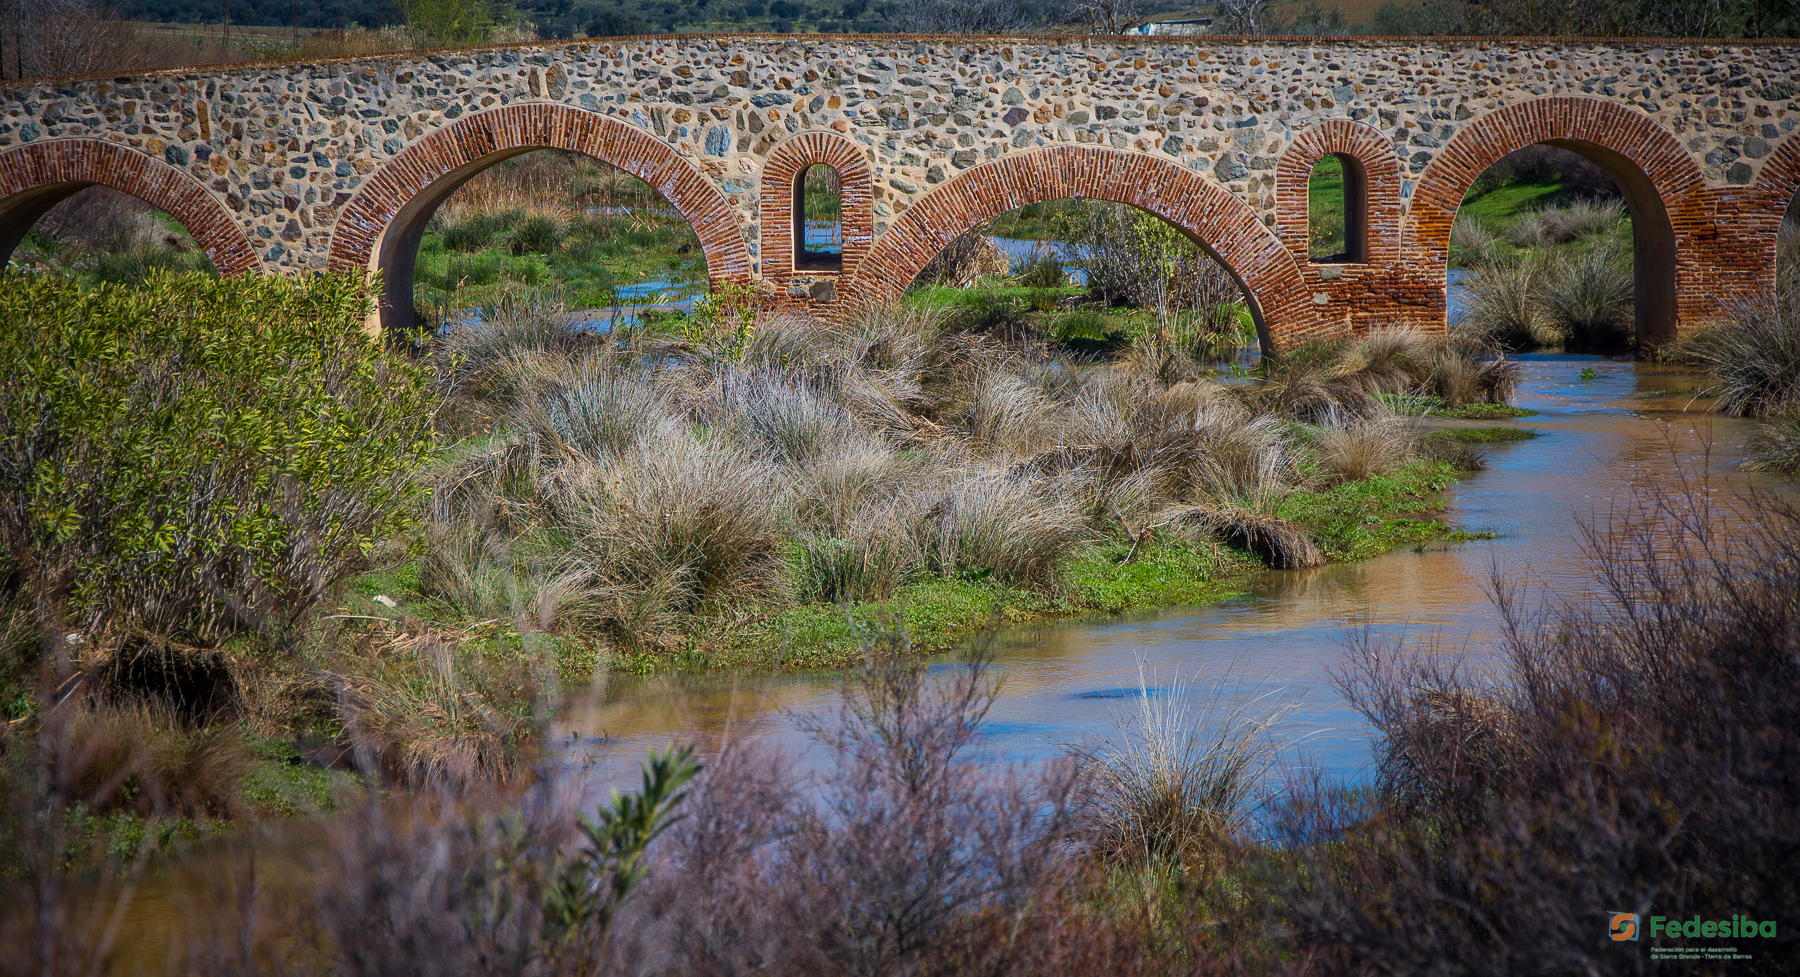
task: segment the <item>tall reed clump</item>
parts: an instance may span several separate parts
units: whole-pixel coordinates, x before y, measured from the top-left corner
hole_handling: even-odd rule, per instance
[[[1536,294],[1543,284],[1542,268],[1531,259],[1489,263],[1463,280],[1471,294],[1471,302],[1457,325],[1463,330],[1484,340],[1512,350],[1525,350],[1557,342],[1561,338],[1554,331],[1554,325]]]
[[[1707,366],[1713,375],[1720,410],[1734,416],[1762,416],[1800,409],[1800,292],[1790,290],[1734,303],[1712,327],[1683,342],[1683,352]]]
[[[1729,500],[1697,483],[1680,492],[1645,496],[1582,536],[1601,581],[1593,593],[1560,600],[1534,616],[1502,589],[1502,668],[1461,671],[1455,662],[1368,643],[1355,652],[1342,689],[1377,729],[1381,777],[1374,793],[1313,792],[1279,819],[1290,855],[1303,867],[1271,902],[1288,926],[1342,952],[1348,967],[1395,973],[1448,967],[1465,972],[1512,973],[1551,958],[1597,972],[1617,966],[1614,949],[1585,907],[1598,904],[1651,919],[1785,918],[1800,909],[1791,869],[1800,830],[1784,813],[1800,801],[1800,667],[1790,649],[1800,578],[1800,513],[1787,501],[1752,495]],[[1783,946],[1779,940],[1758,939],[1759,953]],[[1778,973],[1786,966],[1771,960],[1756,972]]]
[[[1074,757],[1084,773],[1089,804],[1083,809],[1101,854],[1128,865],[1185,860],[1248,840],[1280,748],[1272,732],[1292,711],[1294,704],[1267,693],[1233,704],[1229,698],[1230,677],[1217,680],[1208,692],[1196,699],[1187,680],[1179,678],[1163,688],[1151,688],[1140,669],[1139,688],[1131,713],[1115,717],[1117,736],[1074,749]]]
[[[1594,248],[1577,258],[1558,257],[1546,263],[1539,286],[1539,299],[1555,329],[1569,348],[1585,350],[1615,350],[1629,348],[1634,341],[1634,277],[1629,261],[1603,248]]]
[[[1469,215],[1459,214],[1453,223],[1450,241],[1450,257],[1452,264],[1467,268],[1475,267],[1486,264],[1497,259],[1500,253],[1499,240],[1480,219]]]

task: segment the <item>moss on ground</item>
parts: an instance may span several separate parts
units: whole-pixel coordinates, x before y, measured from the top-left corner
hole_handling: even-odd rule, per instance
[[[1456,429],[1428,432],[1426,438],[1465,444],[1486,445],[1517,442],[1531,440],[1541,436],[1540,432],[1528,429],[1501,427]]]

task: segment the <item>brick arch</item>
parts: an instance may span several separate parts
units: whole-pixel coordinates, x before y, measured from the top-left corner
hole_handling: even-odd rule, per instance
[[[329,266],[335,269],[365,269],[384,272],[379,318],[382,328],[413,326],[412,281],[419,239],[436,208],[467,180],[502,160],[546,147],[582,153],[633,174],[660,192],[693,227],[700,240],[712,282],[749,280],[750,260],[740,217],[723,194],[698,169],[648,133],[593,112],[550,103],[529,103],[476,112],[428,133],[376,170],[341,211],[332,234]]]
[[[1301,265],[1309,264],[1309,181],[1314,166],[1327,155],[1344,155],[1359,165],[1360,199],[1353,199],[1350,173],[1346,172],[1346,218],[1360,217],[1362,264],[1386,264],[1399,258],[1402,217],[1400,194],[1401,163],[1390,139],[1366,124],[1335,118],[1300,130],[1276,164],[1276,233]],[[1350,233],[1352,221],[1347,219],[1346,233]]]
[[[1131,205],[1163,218],[1199,244],[1235,277],[1245,292],[1265,348],[1321,331],[1323,326],[1307,298],[1304,281],[1292,255],[1246,204],[1234,195],[1174,162],[1146,154],[1091,147],[1065,145],[1011,155],[974,167],[920,198],[873,246],[846,290],[857,302],[878,302],[896,298],[940,250],[977,222],[1032,203],[1075,197],[1106,200]]]
[[[838,172],[841,194],[842,265],[838,270],[805,270],[802,274],[851,276],[862,262],[872,241],[872,169],[867,154],[852,141],[834,132],[808,131],[787,139],[775,147],[762,167],[759,205],[762,276],[783,296],[796,272],[800,207],[796,184],[805,170],[815,164],[826,164]]]
[[[261,269],[261,263],[242,228],[222,203],[185,172],[140,152],[97,140],[67,139],[35,143],[0,152],[0,265],[4,265],[31,226],[60,201],[89,186],[103,185],[136,197],[166,212],[188,230],[220,274],[233,275]]]
[[[1419,177],[1407,224],[1407,249],[1416,262],[1437,272],[1447,267],[1449,235],[1459,206],[1470,185],[1491,165],[1511,152],[1537,142],[1577,152],[1604,170],[1620,188],[1633,219],[1637,323],[1639,341],[1653,346],[1675,338],[1682,317],[1699,312],[1700,297],[1682,295],[1682,271],[1695,278],[1692,263],[1682,260],[1683,242],[1677,237],[1677,228],[1691,229],[1701,222],[1698,199],[1704,188],[1704,176],[1690,154],[1669,131],[1643,112],[1594,98],[1561,96],[1530,99],[1489,113],[1464,126]]]
[[[1761,225],[1766,232],[1757,236],[1755,246],[1766,250],[1770,269],[1774,272],[1776,239],[1782,221],[1790,207],[1800,206],[1800,131],[1786,137],[1763,164],[1754,188],[1757,197],[1751,206],[1755,209],[1754,223]],[[1764,287],[1773,284],[1771,279]]]

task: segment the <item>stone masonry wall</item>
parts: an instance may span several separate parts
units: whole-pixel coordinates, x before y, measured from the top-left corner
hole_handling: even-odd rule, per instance
[[[1061,173],[1042,192],[1120,192],[1117,178],[1082,175],[1122,154],[1145,159],[1159,184],[1138,188],[1137,206],[1199,220],[1192,200],[1158,200],[1158,192],[1225,191],[1232,204],[1210,204],[1191,234],[1230,233],[1242,241],[1208,240],[1216,253],[1258,256],[1260,286],[1291,294],[1256,296],[1274,334],[1288,336],[1403,319],[1441,328],[1447,222],[1477,165],[1537,138],[1605,148],[1645,170],[1668,209],[1678,254],[1683,324],[1702,319],[1715,300],[1766,285],[1772,275],[1774,228],[1797,187],[1793,145],[1800,120],[1800,45],[1463,39],[1307,39],[680,35],[384,55],[320,63],[215,67],[131,76],[0,82],[0,233],[38,208],[21,203],[49,181],[122,183],[116,150],[138,154],[132,193],[183,176],[215,202],[204,207],[170,189],[171,213],[248,243],[253,262],[231,243],[232,269],[284,273],[369,262],[404,196],[448,175],[465,177],[484,157],[588,117],[578,147],[656,181],[702,229],[715,278],[769,278],[796,304],[838,303],[892,292],[892,270],[879,268],[885,238],[927,202],[907,240],[937,241],[972,217],[944,204],[960,186],[999,185],[981,169],[1012,157],[1064,154],[1060,163],[1013,163],[1007,173]],[[772,159],[782,181],[813,160],[799,149],[814,144],[829,155],[859,149],[866,165],[867,240],[832,288],[779,263],[792,261],[784,197],[763,178]],[[1357,153],[1371,180],[1368,261],[1335,267],[1308,264],[1304,250],[1305,170],[1325,152]],[[115,153],[71,152],[71,141],[107,143]],[[492,113],[542,105],[528,117]],[[378,178],[390,166],[408,176]]]

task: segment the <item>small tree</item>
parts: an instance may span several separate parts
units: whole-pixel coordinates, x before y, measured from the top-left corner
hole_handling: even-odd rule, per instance
[[[402,16],[415,33],[417,42],[423,46],[466,46],[487,43],[504,11],[492,0],[398,0]]]

